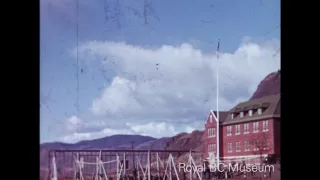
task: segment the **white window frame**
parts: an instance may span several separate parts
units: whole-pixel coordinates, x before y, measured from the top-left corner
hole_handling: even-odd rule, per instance
[[[227,136],[232,136],[232,126],[227,126]]]
[[[264,132],[268,131],[268,121],[263,121],[263,130]]]
[[[235,132],[236,130],[235,135],[240,135],[241,133],[240,129],[240,125],[235,125]]]
[[[232,151],[232,143],[228,143],[227,146],[227,152],[231,153]]]
[[[240,112],[240,116],[241,118],[244,117],[244,112]]]
[[[231,119],[234,119],[234,113],[231,114]]]
[[[258,114],[261,115],[262,113],[262,108],[258,108]]]
[[[253,110],[249,110],[249,116],[252,116],[253,114]]]
[[[215,137],[215,128],[209,128],[208,131],[208,137]]]
[[[213,117],[214,116],[210,115],[210,123],[213,122]]]
[[[259,132],[259,122],[253,122],[253,133],[255,133]]]
[[[245,146],[245,151],[244,149],[245,152],[250,151],[250,145],[249,141],[246,141],[244,142]]]
[[[247,124],[244,124],[244,134],[249,134],[249,123],[245,123]]]
[[[236,142],[236,152],[241,152],[241,146],[240,142]]]

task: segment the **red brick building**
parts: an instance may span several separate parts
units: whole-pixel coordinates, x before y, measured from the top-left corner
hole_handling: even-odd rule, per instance
[[[256,99],[240,103],[233,108],[228,112],[219,112],[220,123],[219,128],[220,160],[242,159],[253,159],[255,163],[260,163],[259,158],[273,153],[276,157],[280,157],[280,94],[277,94]],[[208,157],[210,152],[216,154],[217,150],[216,142],[217,138],[216,136],[217,131],[216,122],[216,112],[211,111],[205,124],[205,156]]]

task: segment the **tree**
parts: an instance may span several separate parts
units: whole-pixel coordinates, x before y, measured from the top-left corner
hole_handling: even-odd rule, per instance
[[[252,149],[253,154],[258,155],[259,155],[261,165],[262,164],[263,164],[264,159],[263,155],[268,153],[270,149],[269,135],[267,133],[263,132],[261,133],[256,134],[258,135],[253,135],[249,141],[251,146],[253,147],[253,151]]]

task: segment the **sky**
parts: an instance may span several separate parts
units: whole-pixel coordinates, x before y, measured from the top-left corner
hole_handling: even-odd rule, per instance
[[[210,110],[216,110],[217,66],[219,69],[219,110],[227,111],[238,103],[249,99],[262,79],[270,73],[280,69],[280,0],[245,0],[241,1],[231,0],[134,0],[78,0],[78,17],[77,15],[77,0],[40,0],[40,143],[58,141],[72,143],[82,140],[98,138],[118,134],[137,134],[151,136],[156,138],[173,136],[178,133],[204,129],[204,123]],[[219,59],[216,53],[218,38],[220,42]]]

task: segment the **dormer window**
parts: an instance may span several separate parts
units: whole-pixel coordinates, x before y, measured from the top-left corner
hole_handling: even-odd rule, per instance
[[[260,108],[259,107],[258,112],[259,115],[262,114],[262,109]]]
[[[234,113],[231,114],[231,119],[234,119]]]
[[[252,116],[253,112],[252,110],[249,110],[249,116]]]
[[[244,112],[240,112],[240,117],[243,117],[244,116]]]
[[[210,115],[210,124],[212,121],[212,115]]]

